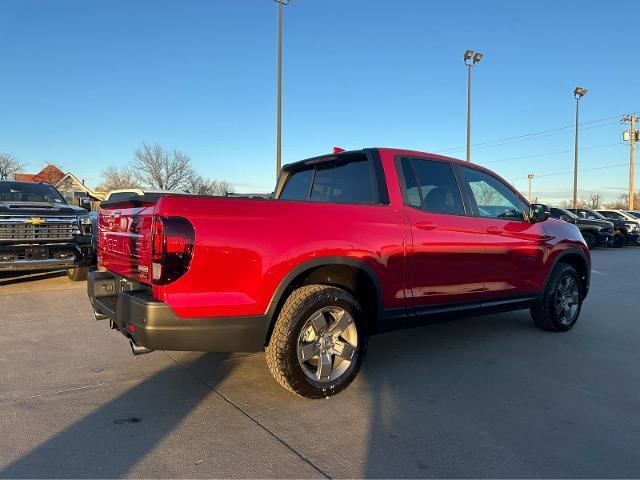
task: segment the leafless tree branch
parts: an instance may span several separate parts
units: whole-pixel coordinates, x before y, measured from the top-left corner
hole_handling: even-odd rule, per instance
[[[14,178],[14,174],[20,172],[24,169],[25,165],[19,162],[13,155],[6,153],[0,153],[0,180],[9,180]]]

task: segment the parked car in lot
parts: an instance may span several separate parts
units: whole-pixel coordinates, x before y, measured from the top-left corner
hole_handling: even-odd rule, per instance
[[[94,260],[95,252],[92,242],[93,222],[97,222],[97,218],[92,219],[87,210],[69,204],[55,187],[46,183],[7,181],[0,181],[0,271],[21,271],[65,268],[70,279],[76,281],[85,280],[90,266]]]
[[[438,155],[396,149],[367,149],[317,157],[284,166],[273,199],[236,198],[151,194],[102,203],[99,219],[99,262],[104,271],[90,273],[87,291],[97,319],[110,319],[110,326],[128,337],[134,355],[158,349],[209,351],[254,351],[265,349],[267,366],[280,386],[310,399],[331,396],[348,386],[361,367],[369,335],[457,315],[469,315],[528,308],[538,328],[559,333],[574,327],[590,285],[591,257],[580,231],[572,224],[551,219],[546,205],[530,204],[502,178],[482,167]]]
[[[596,211],[608,219],[612,219],[616,220],[625,221],[633,224],[636,229],[638,225],[636,217],[627,212],[622,210],[608,209],[598,209]]]
[[[588,219],[582,218],[567,209],[555,207],[550,207],[550,213],[551,217],[575,224],[579,229],[589,249],[595,248],[599,245],[609,246],[613,244],[614,235],[613,232],[613,225],[610,221],[602,220]]]
[[[607,221],[612,223],[614,228],[614,236],[612,246],[617,247],[622,247],[626,244],[637,244],[640,240],[640,233],[637,222],[632,222],[628,220],[620,220],[612,218],[607,218],[597,211],[586,209],[567,209],[583,219]]]

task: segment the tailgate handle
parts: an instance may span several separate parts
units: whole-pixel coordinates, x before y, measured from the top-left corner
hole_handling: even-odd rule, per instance
[[[423,221],[415,224],[415,227],[422,230],[435,230],[437,227],[437,225],[427,221]]]

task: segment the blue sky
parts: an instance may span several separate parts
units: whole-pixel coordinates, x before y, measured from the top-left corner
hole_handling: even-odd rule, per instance
[[[473,71],[472,144],[569,126],[574,122],[573,88],[578,84],[590,90],[581,103],[581,120],[588,123],[582,133],[580,196],[601,192],[608,200],[627,190],[629,148],[622,143],[618,115],[640,110],[640,98],[633,90],[640,76],[640,64],[633,56],[637,42],[625,33],[633,24],[628,14],[636,3],[626,0],[615,5],[598,1],[463,1],[293,0],[285,12],[283,163],[328,152],[335,146],[350,149],[372,146],[403,147],[463,157],[465,144],[466,74],[461,55],[468,47],[486,54]],[[77,1],[3,0],[0,4],[0,151],[12,153],[33,172],[52,161],[96,186],[105,167],[126,165],[141,142],[158,142],[166,148],[185,151],[202,174],[236,183],[239,191],[270,191],[275,177],[275,103],[277,4],[270,0]],[[535,173],[534,194],[551,203],[571,196],[572,174],[548,175],[573,170],[573,128],[568,128],[504,143],[474,147],[471,159],[492,168],[525,191],[527,173]]]

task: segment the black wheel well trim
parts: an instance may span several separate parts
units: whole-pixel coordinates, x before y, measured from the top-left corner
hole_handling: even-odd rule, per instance
[[[384,309],[381,284],[377,275],[371,266],[363,261],[348,257],[338,256],[329,256],[316,258],[302,262],[288,272],[286,276],[279,283],[269,303],[266,314],[265,314],[270,324],[265,341],[265,345],[268,343],[277,317],[276,313],[286,299],[286,295],[291,285],[295,279],[306,272],[310,272],[320,267],[343,266],[352,267],[365,273],[372,283],[376,291],[376,315],[378,323],[384,314]]]
[[[586,297],[589,289],[591,268],[590,270],[590,262],[585,254],[581,249],[577,248],[567,248],[558,254],[553,262],[552,266],[549,270],[549,272],[545,280],[544,287],[543,291],[545,291],[551,276],[551,274],[556,267],[558,263],[567,263],[562,261],[562,259],[568,256],[576,255],[581,258],[586,270],[584,290],[584,297]]]

